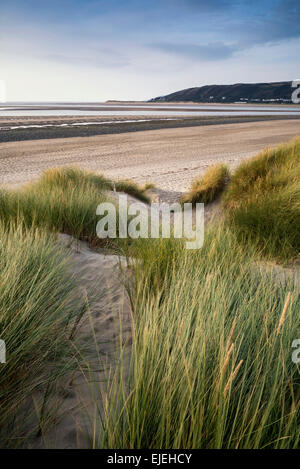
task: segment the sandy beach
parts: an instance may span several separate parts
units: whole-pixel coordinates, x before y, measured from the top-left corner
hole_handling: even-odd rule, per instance
[[[144,131],[84,137],[30,140],[19,142],[4,142],[0,144],[0,184],[15,186],[25,183],[39,176],[42,171],[48,168],[70,165],[77,165],[83,168],[103,173],[114,178],[128,178],[140,183],[151,182],[166,191],[185,191],[194,177],[216,162],[225,162],[231,167],[236,166],[242,159],[250,157],[266,147],[287,141],[300,133],[300,121],[296,119],[286,120],[188,127]]]
[[[173,114],[156,113],[156,111],[151,115],[146,114],[136,115],[134,110],[132,115],[126,115],[127,110],[119,115],[93,116],[94,115],[84,116],[80,115],[58,116],[54,115],[46,116],[0,116],[0,143],[4,142],[47,139],[82,137],[90,137],[94,136],[166,129],[230,124],[249,123],[267,121],[265,122],[289,120],[291,119],[300,121],[300,115],[296,112],[292,115],[265,115],[261,113],[254,115],[238,115],[231,111],[232,115],[221,114],[215,115],[211,114],[212,109],[208,109],[207,115],[198,116],[190,112],[188,116],[180,116]]]

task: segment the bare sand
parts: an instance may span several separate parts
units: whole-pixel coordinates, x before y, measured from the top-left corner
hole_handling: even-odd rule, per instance
[[[102,433],[100,413],[103,419],[103,410],[101,402],[101,394],[106,392],[105,384],[109,371],[118,362],[120,342],[122,342],[125,354],[129,355],[131,340],[131,312],[130,303],[124,284],[125,280],[130,276],[130,268],[124,257],[91,250],[85,242],[79,241],[65,234],[59,234],[58,243],[70,258],[70,273],[77,283],[88,304],[88,310],[82,318],[76,331],[74,343],[76,349],[80,350],[80,357],[81,369],[70,374],[60,381],[52,408],[57,407],[54,425],[50,426],[37,437],[32,439],[29,448],[55,448],[59,449],[90,448],[101,439]],[[43,402],[44,393],[37,392],[34,398],[36,402]],[[97,421],[97,432],[92,436],[92,428]]]
[[[231,167],[236,166],[242,159],[250,157],[266,147],[287,141],[300,133],[300,121],[295,119],[289,120],[258,122],[165,129],[75,138],[33,140],[18,142],[6,142],[0,144],[0,183],[12,186],[19,185],[38,177],[42,171],[48,168],[69,165],[77,165],[83,168],[100,172],[114,178],[129,178],[139,183],[152,182],[165,191],[185,191],[194,177],[216,162],[225,162]]]

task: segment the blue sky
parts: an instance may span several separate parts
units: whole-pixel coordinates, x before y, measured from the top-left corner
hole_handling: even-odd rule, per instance
[[[65,100],[100,101],[108,99],[145,99],[181,89],[205,84],[291,80],[300,77],[300,0],[209,0],[153,0],[149,1],[137,0],[67,0],[44,2],[33,0],[0,0],[0,79],[6,80],[7,100]]]

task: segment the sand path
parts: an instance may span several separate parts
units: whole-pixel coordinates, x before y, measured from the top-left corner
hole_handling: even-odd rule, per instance
[[[120,337],[125,348],[129,353],[131,340],[131,313],[130,302],[124,284],[130,275],[130,271],[125,258],[103,252],[98,253],[90,249],[85,242],[79,241],[65,234],[60,234],[58,240],[59,244],[70,256],[70,272],[78,282],[78,286],[88,304],[88,309],[81,319],[76,331],[75,340],[76,347],[80,352],[80,369],[61,380],[52,406],[58,405],[55,425],[46,429],[41,436],[35,438],[30,444],[30,448],[88,448],[93,446],[93,442],[99,445],[102,434],[102,429],[99,411],[103,419],[103,412],[100,395],[105,392],[105,385],[110,367],[119,360]],[[35,397],[35,401],[43,399],[43,395],[37,392]],[[97,424],[97,433],[92,436],[95,420]]]
[[[291,120],[218,125],[134,132],[129,133],[70,138],[0,143],[0,184],[18,185],[37,177],[45,168],[67,165],[79,165],[84,168],[101,172],[115,178],[128,178],[141,182],[152,182],[162,189],[169,191],[185,191],[192,179],[209,165],[223,161],[234,167],[243,159],[253,155],[265,147],[289,140],[300,133],[300,120]]]

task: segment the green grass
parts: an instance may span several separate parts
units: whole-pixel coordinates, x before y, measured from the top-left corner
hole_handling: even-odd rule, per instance
[[[121,350],[120,366],[108,390],[105,406],[104,440],[99,439],[97,444],[113,448],[299,448],[300,390],[299,366],[292,362],[292,342],[299,337],[299,322],[300,296],[299,285],[292,280],[281,281],[272,273],[260,272],[256,262],[265,256],[285,261],[299,255],[300,197],[300,138],[288,144],[264,152],[239,166],[225,190],[223,184],[223,203],[227,216],[224,223],[206,230],[204,247],[196,252],[186,251],[182,242],[175,240],[155,240],[137,243],[130,248],[129,254],[137,260],[134,266],[134,281],[129,287],[133,312],[133,335],[129,371],[123,357],[125,351]],[[213,178],[217,172],[213,167],[192,188],[185,201],[206,203],[215,199]],[[205,178],[209,182],[203,191]]]
[[[201,176],[194,180],[189,191],[181,199],[182,203],[210,203],[216,200],[224,190],[229,180],[229,171],[226,165],[222,164],[219,164],[212,166]]]
[[[69,339],[73,324],[84,305],[76,292],[76,285],[69,272],[69,260],[64,250],[58,248],[54,237],[40,230],[24,230],[23,225],[6,227],[0,222],[0,338],[6,342],[7,362],[0,365],[0,447],[20,446],[26,439],[39,431],[44,424],[42,412],[37,423],[36,410],[32,400],[36,391],[48,390],[55,385],[56,380],[70,369],[71,345]],[[26,428],[25,411],[28,418],[36,422],[33,426]]]
[[[47,171],[36,181],[19,190],[0,189],[0,339],[5,340],[8,353],[8,362],[0,367],[0,446],[16,446],[39,430],[33,416],[35,409],[31,399],[35,391],[40,388],[46,389],[47,399],[63,369],[67,372],[66,358],[71,359],[75,353],[70,351],[70,343],[67,339],[67,327],[74,315],[78,317],[82,314],[83,307],[78,297],[78,304],[71,304],[71,297],[77,297],[76,286],[68,271],[68,260],[65,252],[57,247],[55,233],[63,232],[96,246],[104,241],[97,239],[96,230],[97,217],[96,210],[99,203],[109,200],[109,191],[118,189],[148,202],[145,192],[135,184],[128,181],[113,182],[101,176],[74,168],[61,168]],[[20,414],[27,400],[31,423],[20,425]],[[51,360],[56,364],[51,372]],[[40,422],[39,426],[44,426],[44,422]],[[42,415],[39,420],[46,420]]]
[[[57,186],[54,190],[46,186],[32,185],[23,190],[13,192],[5,191],[0,191],[0,218],[4,223],[9,224],[13,221],[21,222],[26,228],[37,227],[54,232],[63,232],[74,236],[75,238],[82,239],[92,242],[96,237],[95,229],[96,225],[96,209],[98,204],[106,200],[105,196],[99,193],[93,188],[89,187],[77,188],[71,185],[66,188]]]
[[[234,174],[228,187],[223,195],[223,204],[228,215],[228,223],[242,242],[258,244],[263,255],[268,258],[272,258],[281,261],[287,261],[297,257],[300,252],[300,238],[299,234],[300,218],[300,138],[296,138],[290,143],[266,150],[254,158],[246,161],[240,165]]]
[[[25,188],[15,191],[0,189],[0,220],[8,226],[12,221],[18,221],[28,228],[33,227],[40,227],[49,231],[68,233],[78,239],[85,240],[94,245],[104,242],[96,236],[96,225],[97,221],[96,210],[98,204],[109,200],[108,190],[120,190],[132,195],[145,202],[149,200],[144,192],[147,188],[142,189],[134,183],[127,181],[121,181],[114,183],[106,179],[102,175],[97,175],[73,168],[47,170],[38,181],[28,184]]]
[[[148,203],[151,201],[145,192],[149,189],[150,185],[140,186],[135,182],[128,180],[117,180],[115,181],[104,177],[104,175],[82,170],[75,167],[63,167],[46,170],[42,175],[38,182],[34,184],[43,190],[47,187],[51,189],[61,188],[62,189],[76,188],[78,190],[89,190],[94,189],[98,193],[102,193],[114,190],[118,192],[124,192],[134,197],[143,202]]]
[[[137,253],[133,298],[133,334],[129,372],[123,357],[120,361],[120,366],[109,388],[105,403],[104,441],[99,439],[96,444],[110,448],[186,448],[299,448],[300,430],[299,368],[292,362],[291,342],[299,336],[298,314],[300,305],[299,288],[292,283],[279,286],[271,276],[263,275],[254,269],[255,250],[246,253],[229,230],[222,227],[217,231],[207,232],[204,247],[196,253],[185,250],[180,242],[160,240],[145,243]],[[159,272],[159,282],[153,283],[155,272]]]
[[[300,443],[300,383],[299,366],[292,362],[292,342],[299,337],[299,318],[300,296],[299,287],[290,280],[282,284],[272,274],[262,273],[257,268],[257,260],[264,256],[286,260],[296,256],[299,249],[299,160],[300,138],[287,145],[263,153],[239,167],[228,185],[228,169],[222,165],[207,172],[194,187],[191,202],[212,202],[223,192],[223,202],[227,217],[224,223],[206,230],[204,247],[197,251],[186,250],[184,240],[137,240],[119,245],[132,260],[127,286],[132,306],[132,339],[130,361],[121,345],[119,366],[108,372],[107,393],[104,397],[104,427],[92,426],[92,446],[113,448],[298,448]],[[146,187],[142,189],[129,182],[113,182],[101,176],[71,168],[48,171],[37,181],[18,191],[0,190],[0,338],[6,341],[9,360],[4,367],[0,366],[0,442],[2,446],[15,445],[16,422],[18,411],[39,386],[48,386],[49,380],[45,374],[49,364],[65,363],[68,352],[69,320],[81,310],[79,303],[71,307],[70,299],[74,294],[74,285],[67,273],[67,261],[55,242],[53,232],[64,232],[96,244],[96,206],[107,199],[109,190],[145,193]],[[62,371],[59,366],[51,381]]]
[[[135,183],[135,182],[128,180],[119,180],[114,183],[113,188],[118,192],[124,192],[142,202],[146,203],[150,203],[150,198],[146,195],[146,191],[154,186],[151,184],[147,184],[142,187]]]

